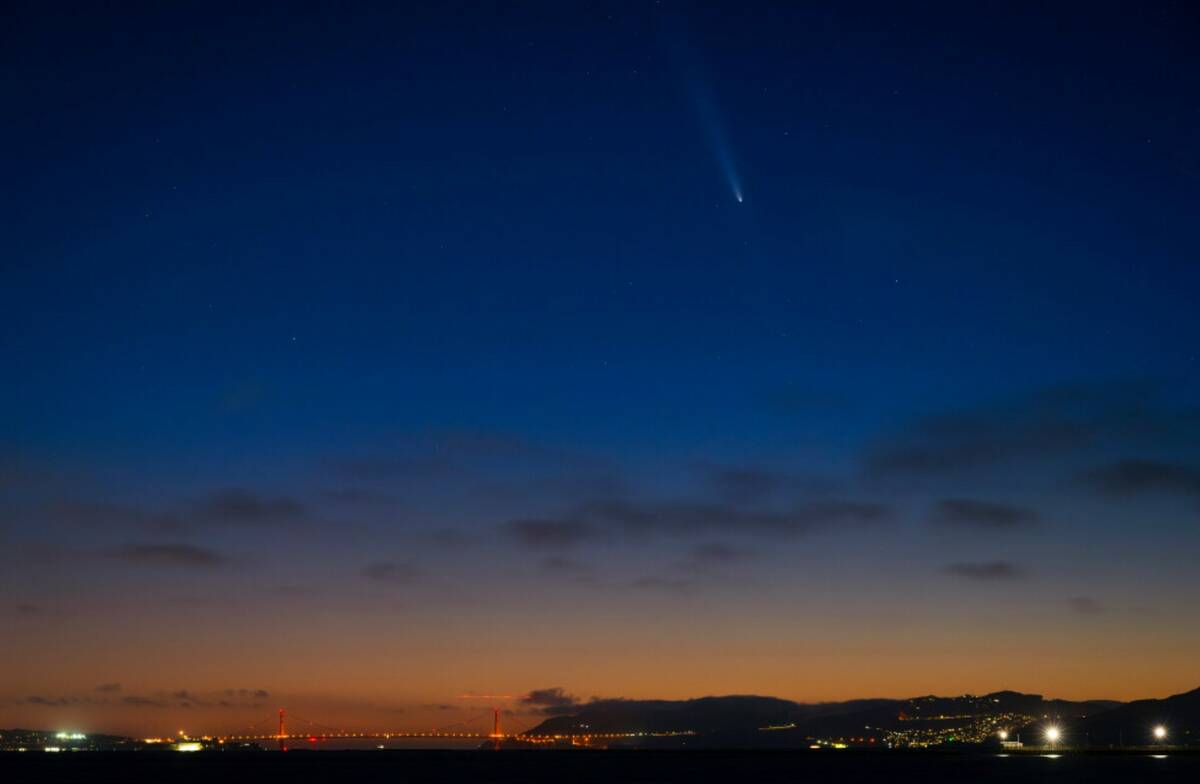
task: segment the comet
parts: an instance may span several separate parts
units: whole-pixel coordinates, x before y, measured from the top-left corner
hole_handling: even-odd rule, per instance
[[[736,202],[740,204],[744,202],[744,194],[734,155],[726,134],[722,120],[710,93],[697,78],[689,81],[689,90],[696,112],[709,143],[719,168]]]
[[[740,204],[744,202],[745,195],[732,146],[729,142],[724,123],[716,101],[708,85],[710,81],[707,77],[701,59],[687,41],[688,37],[682,28],[682,20],[667,19],[665,28],[666,44],[674,65],[684,84],[694,111],[720,171],[735,201]]]

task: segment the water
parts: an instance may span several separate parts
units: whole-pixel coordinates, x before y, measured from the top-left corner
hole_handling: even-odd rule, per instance
[[[726,782],[730,784],[833,782],[840,784],[909,782],[967,784],[994,782],[1029,782],[1138,784],[1142,782],[1200,782],[1200,754],[1062,754],[1057,756],[936,753],[826,751],[735,752],[579,751],[355,751],[318,753],[293,752],[219,753],[128,752],[0,755],[0,780],[18,782],[205,782],[217,784],[316,781],[350,784],[431,782],[605,784]]]

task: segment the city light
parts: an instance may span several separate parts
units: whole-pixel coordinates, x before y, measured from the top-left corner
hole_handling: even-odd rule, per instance
[[[1001,730],[998,734],[1000,740],[1007,740],[1009,735],[1007,730]]]
[[[1164,740],[1167,736],[1167,728],[1162,725],[1158,725],[1154,727],[1153,733],[1156,740],[1160,741]]]
[[[1056,726],[1053,725],[1046,728],[1045,733],[1045,740],[1052,745],[1061,739],[1061,730]]]

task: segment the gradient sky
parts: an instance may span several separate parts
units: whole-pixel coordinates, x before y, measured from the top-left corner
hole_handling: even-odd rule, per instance
[[[1183,3],[994,4],[661,4],[386,4],[366,9],[16,3],[0,33],[0,264],[0,724],[144,732],[242,727],[283,706],[335,726],[422,727],[450,724],[480,711],[464,692],[511,694],[514,727],[573,698],[761,693],[801,700],[1016,689],[1072,698],[1161,696],[1199,686],[1196,559],[1200,554],[1200,276],[1197,16]]]

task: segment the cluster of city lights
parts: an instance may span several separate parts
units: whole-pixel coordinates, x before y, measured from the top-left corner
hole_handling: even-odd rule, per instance
[[[1049,725],[1043,729],[1043,736],[1048,745],[1052,746],[1059,742],[1062,738],[1062,729],[1056,725]],[[1168,736],[1168,731],[1165,725],[1159,724],[1153,727],[1152,734],[1156,741],[1161,742],[1165,740]],[[997,734],[1000,741],[1007,741],[1010,733],[1006,730],[1000,730]]]

